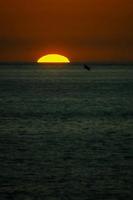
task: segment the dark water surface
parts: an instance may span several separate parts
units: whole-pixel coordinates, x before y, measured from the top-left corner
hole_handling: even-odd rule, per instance
[[[133,128],[133,68],[125,66],[106,67],[95,67],[88,71],[81,66],[72,66],[52,67],[35,65],[17,66],[0,66],[0,200],[44,200],[92,200],[96,199],[107,200],[123,200],[132,199],[132,183]]]

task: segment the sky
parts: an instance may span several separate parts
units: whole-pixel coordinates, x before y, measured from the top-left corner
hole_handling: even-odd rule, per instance
[[[110,61],[127,62],[133,61],[133,0],[0,0],[0,61],[12,62],[17,61],[31,62],[35,61],[42,56],[51,53],[56,53],[61,54],[69,58],[73,62],[106,62]]]

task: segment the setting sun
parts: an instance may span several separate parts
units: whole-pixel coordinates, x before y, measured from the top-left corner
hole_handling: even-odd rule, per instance
[[[70,63],[69,59],[66,57],[62,55],[56,54],[50,54],[46,55],[42,57],[37,60],[38,63]]]

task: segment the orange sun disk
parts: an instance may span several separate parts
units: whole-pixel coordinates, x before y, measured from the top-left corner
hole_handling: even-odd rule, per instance
[[[44,56],[43,56],[36,61],[39,63],[70,63],[69,59],[66,57],[62,55],[56,54],[49,54]]]

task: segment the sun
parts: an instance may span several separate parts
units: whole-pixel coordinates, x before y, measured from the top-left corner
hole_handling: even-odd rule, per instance
[[[37,61],[37,63],[70,63],[70,60],[66,57],[62,55],[56,54],[47,54],[47,55],[40,57]]]

